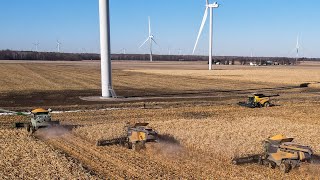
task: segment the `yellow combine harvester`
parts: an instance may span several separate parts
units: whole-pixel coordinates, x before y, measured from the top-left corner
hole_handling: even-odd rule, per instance
[[[307,146],[297,144],[292,142],[294,138],[288,138],[283,135],[277,135],[264,140],[264,153],[256,155],[240,158],[236,158],[232,160],[233,164],[238,165],[238,164],[249,163],[255,162],[261,165],[267,165],[274,170],[278,165],[282,172],[287,173],[292,169],[296,167],[299,167],[302,162],[308,162],[310,163],[313,157],[313,152],[311,148]]]
[[[123,145],[130,149],[137,150],[137,151],[145,148],[145,143],[150,142],[156,142],[158,139],[158,133],[152,129],[147,127],[148,123],[136,123],[134,124],[129,124],[125,127],[126,133],[124,136],[119,138],[107,140],[101,140],[97,141],[96,145],[99,146],[111,145],[115,145],[118,144]]]
[[[269,96],[262,94],[253,94],[253,95],[248,97],[248,101],[246,102],[239,102],[238,105],[251,108],[258,108],[265,107],[276,106],[270,102],[270,97],[275,97],[280,95],[269,95]]]

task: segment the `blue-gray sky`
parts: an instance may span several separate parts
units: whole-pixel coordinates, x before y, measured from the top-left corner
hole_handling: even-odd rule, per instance
[[[301,49],[301,56],[312,57],[320,57],[319,45],[320,29],[319,21],[320,17],[320,1],[316,0],[299,1],[295,0],[221,0],[221,8],[214,10],[214,55],[231,55],[250,56],[251,52],[256,56],[295,56],[294,50],[297,36],[300,33]],[[0,49],[29,50],[35,50],[33,43],[40,42],[39,51],[56,51],[56,39],[62,42],[61,50],[65,52],[99,52],[99,33],[98,0],[0,0],[1,9],[0,14]],[[147,38],[148,28],[148,16],[151,17],[153,34],[159,45],[155,47],[154,52],[160,54],[178,54],[180,49],[181,54],[191,54],[202,18],[204,11],[205,0],[110,0],[111,20],[112,53],[117,53],[124,49],[129,53],[147,53],[147,47],[139,48],[140,44]],[[207,54],[208,50],[208,21],[195,54]]]

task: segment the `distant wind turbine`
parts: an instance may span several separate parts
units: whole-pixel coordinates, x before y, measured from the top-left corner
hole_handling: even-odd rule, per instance
[[[299,34],[297,37],[296,52],[296,64],[299,58],[299,51],[300,47],[299,40]]]
[[[208,9],[210,9],[210,23],[209,40],[209,70],[212,70],[212,54],[213,36],[213,8],[218,8],[219,6],[220,5],[216,2],[215,2],[211,4],[210,5],[208,0],[206,0],[206,6],[202,22],[200,28],[195,45],[193,50],[193,54],[194,54],[197,47],[198,42],[205,24],[207,19],[208,13]]]
[[[150,59],[151,63],[153,60],[153,56],[152,58],[153,54],[152,49],[153,42],[158,45],[156,41],[154,40],[154,36],[152,34],[151,30],[151,26],[150,17],[148,17],[149,27],[149,33],[148,37],[145,42],[143,42],[141,46],[138,48],[140,48],[149,41],[150,51]]]
[[[33,43],[33,44],[35,47],[36,52],[38,52],[38,47],[40,43],[38,41],[37,43]]]
[[[124,47],[121,51],[122,54],[126,54],[126,49]]]
[[[61,44],[63,44],[58,40],[56,41],[57,45],[57,52],[60,53]]]

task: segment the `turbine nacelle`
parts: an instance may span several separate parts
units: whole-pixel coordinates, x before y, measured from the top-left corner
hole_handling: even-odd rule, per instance
[[[218,8],[219,6],[220,5],[216,2],[215,2],[211,4],[209,4],[209,0],[206,0],[206,7],[211,8]]]
[[[216,2],[212,3],[214,4],[207,4],[206,6],[209,8],[219,8],[219,4]]]

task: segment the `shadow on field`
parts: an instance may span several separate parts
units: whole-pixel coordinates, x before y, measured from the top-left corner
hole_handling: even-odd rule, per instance
[[[300,89],[306,88],[312,83],[302,83],[302,84],[295,86],[283,86],[279,87],[261,88],[251,88],[243,89],[223,90],[219,89],[199,90],[193,90],[175,91],[171,91],[162,89],[161,91],[160,91],[156,89],[143,89],[143,91],[140,90],[142,89],[128,89],[129,92],[136,92],[131,94],[133,95],[128,96],[124,95],[129,93],[127,92],[123,92],[120,90],[116,90],[120,95],[126,97],[126,98],[131,97],[152,97],[157,96],[157,97],[161,96],[165,97],[176,96],[181,96],[185,95],[186,97],[190,96],[199,95],[197,96],[204,95],[216,95],[216,93],[228,93],[236,95],[240,95],[249,94],[256,92],[277,91],[283,90],[287,90]]]
[[[16,92],[0,93],[0,103],[3,108],[8,107],[16,107],[15,110],[27,110],[24,108],[39,107],[54,107],[56,106],[55,110],[58,110],[61,105],[66,106],[93,105],[105,105],[106,102],[83,101],[79,97],[101,96],[101,89],[93,89],[91,90],[66,90],[46,91],[24,92],[25,91]],[[160,97],[157,101],[163,101],[167,102],[176,101],[182,101],[187,100],[191,97],[201,99],[205,98],[200,96],[208,96],[213,99],[218,98],[217,100],[225,100],[228,98],[236,98],[242,95],[250,94],[254,92],[268,92],[284,90],[300,89],[307,88],[311,83],[303,83],[298,86],[288,86],[264,88],[251,88],[241,89],[225,90],[217,89],[195,90],[178,90],[166,89],[148,88],[150,89],[142,88],[134,88],[122,86],[116,86],[115,90],[118,96],[127,97]],[[155,101],[146,99],[144,100],[138,100],[135,102],[142,102]],[[107,104],[120,104],[121,102],[113,101],[115,102],[110,102]],[[228,97],[222,99],[216,95],[222,95]],[[318,90],[307,89],[307,91],[314,91],[318,92]],[[161,100],[161,96],[162,97],[167,97],[166,99]],[[174,96],[180,97],[179,99],[175,99]],[[167,98],[172,96],[172,100]],[[206,100],[209,97],[205,97]]]
[[[59,91],[46,91],[24,92],[18,92],[0,93],[0,104],[4,107],[42,107],[47,106],[45,107],[64,105],[88,104],[92,104],[92,102],[88,102],[80,100],[78,96],[95,96],[93,95],[99,96],[101,92],[101,90],[63,90]]]
[[[315,164],[320,165],[320,155],[313,155],[312,158],[312,164]],[[319,168],[319,170],[320,170],[320,169]]]

